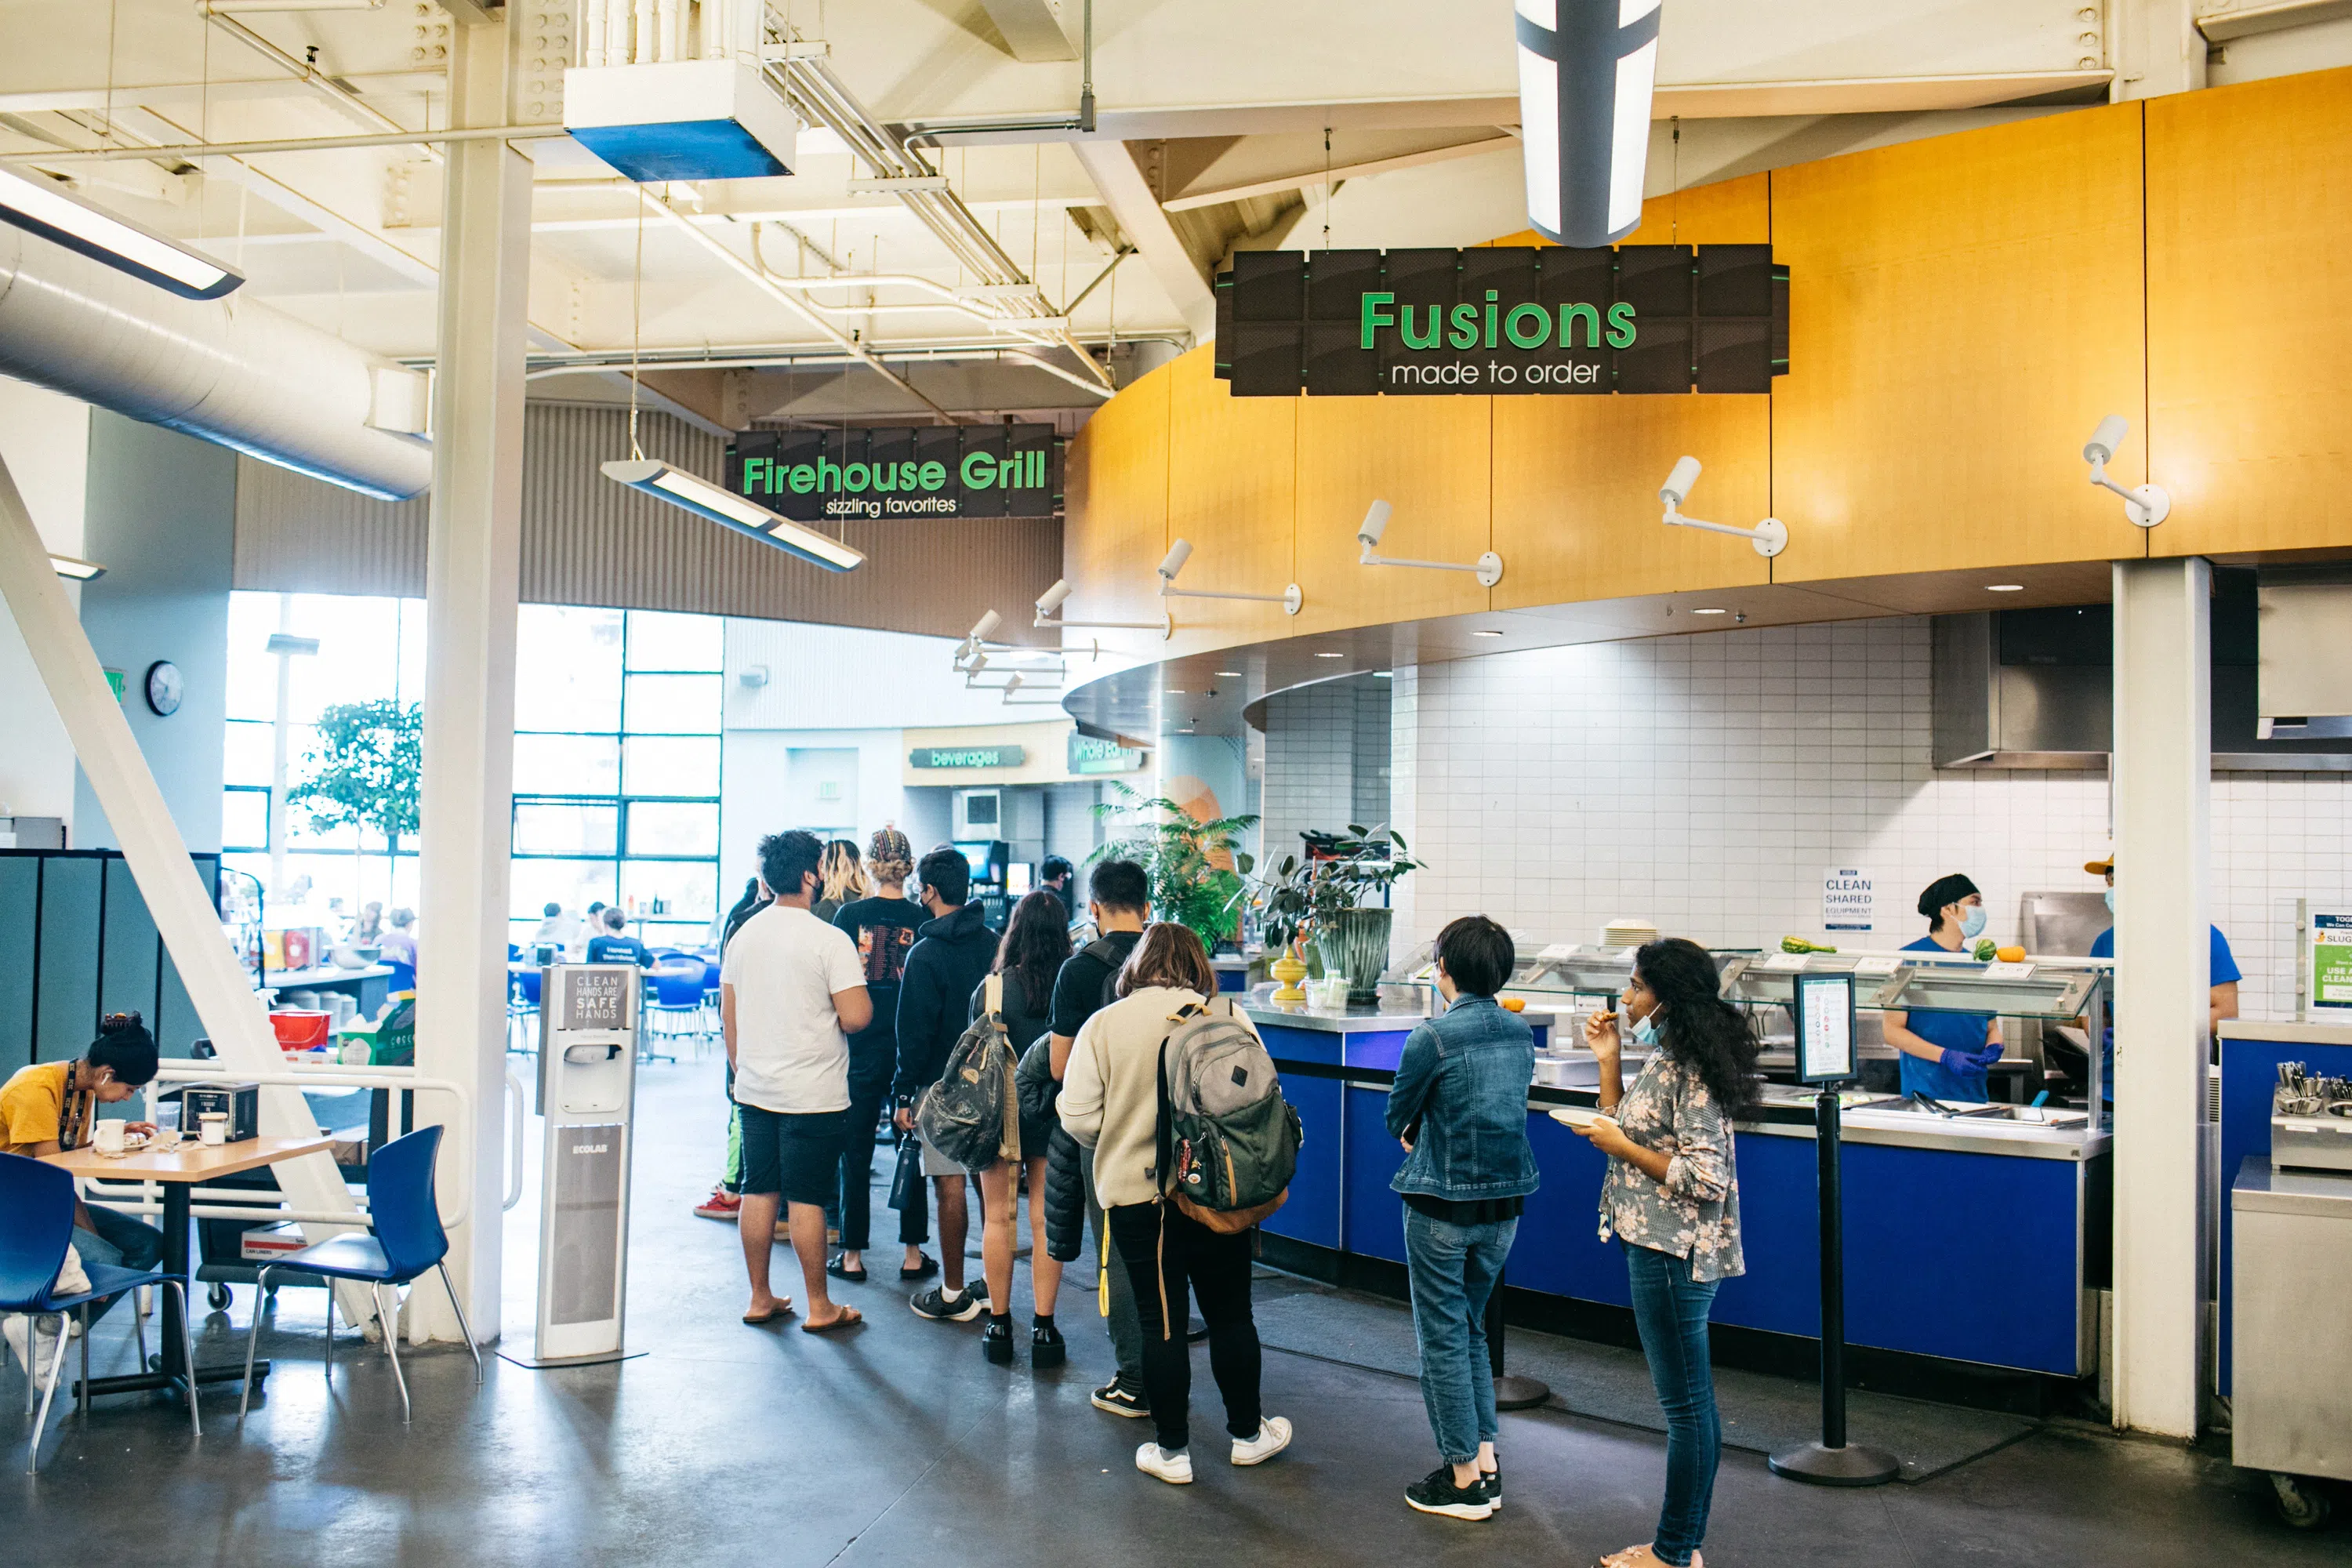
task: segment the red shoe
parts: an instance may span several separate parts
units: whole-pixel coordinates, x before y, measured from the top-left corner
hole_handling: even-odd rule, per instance
[[[741,1205],[740,1195],[726,1191],[723,1186],[716,1188],[707,1199],[694,1207],[692,1211],[697,1216],[730,1223],[738,1219]]]

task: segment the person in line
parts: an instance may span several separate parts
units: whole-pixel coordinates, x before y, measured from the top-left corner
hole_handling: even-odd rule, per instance
[[[821,920],[832,922],[844,906],[869,895],[873,889],[855,843],[847,839],[835,839],[827,843],[821,870],[821,893],[814,910]]]
[[[1099,935],[1065,963],[1055,983],[1051,1013],[1050,1067],[1055,1079],[1064,1081],[1076,1037],[1089,1017],[1116,999],[1115,982],[1142,936],[1150,897],[1147,875],[1136,861],[1110,858],[1093,868],[1088,883],[1089,916]],[[1092,1391],[1091,1403],[1097,1408],[1125,1418],[1140,1418],[1150,1414],[1143,1379],[1143,1340],[1127,1270],[1116,1263],[1105,1210],[1095,1184],[1095,1149],[1079,1143],[1081,1184],[1101,1275],[1104,1310],[1117,1365],[1113,1380]]]
[[[696,1216],[733,1223],[740,1217],[741,1184],[741,1132],[740,1109],[734,1099],[735,1068],[731,1061],[727,1065],[726,1082],[729,1113],[728,1134],[722,1178],[709,1196],[691,1210]],[[749,879],[739,901],[717,920],[714,942],[722,953],[742,924],[770,901],[758,876]]]
[[[913,1106],[921,1092],[940,1079],[952,1047],[966,1027],[969,997],[993,961],[997,940],[983,921],[982,906],[970,900],[970,866],[960,851],[943,847],[925,854],[918,868],[923,908],[933,917],[919,928],[901,980],[896,1023],[895,1123],[901,1133],[914,1131]],[[926,1319],[969,1321],[983,1310],[983,1290],[965,1289],[965,1245],[969,1229],[966,1169],[924,1144],[921,1151],[923,1173],[934,1183],[942,1283],[910,1298],[911,1310]],[[1010,1235],[1011,1215],[989,1216],[982,1218]]]
[[[1189,1447],[1189,1287],[1208,1326],[1211,1368],[1223,1401],[1233,1464],[1255,1467],[1287,1447],[1294,1432],[1286,1417],[1264,1415],[1261,1399],[1261,1351],[1251,1307],[1252,1237],[1246,1230],[1225,1236],[1190,1217],[1167,1199],[1160,1173],[1160,1057],[1171,1023],[1184,1007],[1203,1005],[1217,991],[1214,971],[1198,936],[1181,925],[1163,921],[1148,927],[1116,982],[1121,998],[1097,1012],[1081,1029],[1070,1055],[1058,1115],[1078,1142],[1095,1147],[1096,1178],[1118,1253],[1129,1276],[1143,1338],[1143,1375],[1156,1433],[1137,1450],[1137,1468],[1173,1485],[1194,1479]]]
[[[2209,924],[2209,1036],[2217,1036],[2221,1021],[2239,1016],[2241,971],[2227,938],[2215,924]],[[2111,1105],[2114,1098],[2114,1057],[2113,1030],[2111,1021],[2103,1042],[2102,1100]],[[2104,859],[2084,863],[2084,871],[2102,876],[2107,888],[2104,898],[2111,916],[2115,906],[2115,858],[2112,854]],[[2095,939],[2088,952],[2090,957],[2112,960],[2115,955],[2115,931],[2112,923]]]
[[[1404,1491],[1415,1510],[1466,1520],[1487,1520],[1500,1505],[1498,1427],[1485,1316],[1538,1174],[1527,1133],[1527,1089],[1533,1077],[1535,1047],[1531,1026],[1494,1001],[1516,963],[1515,945],[1504,927],[1485,916],[1465,916],[1445,925],[1436,942],[1436,978],[1447,1011],[1415,1026],[1404,1045],[1387,1105],[1386,1124],[1408,1154],[1391,1184],[1404,1199],[1404,1239],[1425,1406],[1443,1464]]]
[[[1074,865],[1066,858],[1057,855],[1046,857],[1040,868],[1039,889],[1051,893],[1062,909],[1065,927],[1070,922],[1074,910],[1074,897],[1071,886],[1075,872]]]
[[[354,922],[350,940],[355,944],[372,944],[379,942],[383,934],[384,909],[382,901],[368,901],[362,907]]]
[[[1744,1273],[1732,1122],[1757,1102],[1759,1044],[1746,1012],[1720,999],[1716,963],[1699,945],[1677,937],[1642,945],[1622,999],[1625,1030],[1613,1012],[1594,1013],[1584,1021],[1585,1044],[1598,1058],[1600,1118],[1580,1131],[1609,1160],[1600,1198],[1600,1237],[1617,1237],[1626,1257],[1636,1327],[1667,1424],[1667,1480],[1654,1540],[1601,1558],[1603,1568],[1687,1568],[1700,1557],[1720,1454],[1721,1428],[1711,1376],[1706,1320],[1720,1280]],[[1622,1053],[1624,1030],[1651,1053],[1631,1089],[1622,1085]]]
[[[388,917],[391,928],[381,937],[379,961],[387,964],[404,964],[413,972],[416,966],[417,946],[413,929],[415,919],[414,911],[404,907],[393,909]]]
[[[652,967],[655,956],[642,941],[625,933],[625,916],[618,908],[605,908],[601,914],[602,932],[591,937],[587,942],[585,960],[588,963],[631,963],[644,969]]]
[[[1922,1093],[1938,1100],[1982,1103],[1990,1100],[1989,1069],[2003,1054],[1999,1018],[1989,1014],[1918,1009],[1885,1012],[1882,1018],[1885,1043],[1900,1051],[1900,1087],[1903,1094]],[[1958,953],[1983,933],[1987,914],[1978,887],[1967,876],[1954,872],[1931,882],[1919,897],[1917,910],[1930,924],[1929,935],[1906,945],[1903,951]]]
[[[98,1037],[79,1058],[34,1064],[16,1070],[0,1089],[0,1152],[38,1157],[89,1145],[100,1105],[123,1102],[157,1076],[158,1047],[137,1013],[106,1016]],[[90,1207],[76,1195],[71,1245],[86,1268],[93,1264],[147,1271],[160,1266],[165,1239],[159,1229],[105,1206]],[[29,1374],[45,1364],[55,1345],[55,1328],[45,1321],[35,1332],[31,1318],[10,1314],[0,1331]],[[92,1321],[110,1308],[117,1297],[92,1303]],[[152,1124],[132,1121],[125,1131],[152,1134]]]
[[[751,1292],[742,1321],[763,1325],[791,1310],[792,1301],[771,1292],[770,1267],[780,1203],[784,1205],[809,1303],[803,1331],[824,1332],[860,1321],[856,1310],[831,1301],[826,1285],[824,1209],[835,1181],[844,1116],[849,1105],[847,1035],[869,1024],[873,1007],[847,936],[812,915],[823,845],[808,832],[793,831],[763,837],[759,847],[761,879],[772,901],[741,926],[723,956],[720,990],[722,1031],[742,1124],[743,1183],[739,1225]]]
[[[587,944],[593,942],[606,929],[605,918],[608,912],[619,912],[615,908],[606,905],[601,900],[591,900],[584,914],[577,939],[584,957]]]
[[[541,921],[526,946],[532,948],[547,945],[567,950],[573,945],[580,928],[580,921],[567,913],[560,903],[550,900],[543,905]]]
[[[1067,1349],[1054,1320],[1064,1264],[1048,1245],[1046,1206],[1049,1149],[1060,1128],[1052,1108],[1058,1088],[1051,1074],[1050,1012],[1053,986],[1071,950],[1063,907],[1051,892],[1041,889],[1027,894],[1013,907],[990,973],[1002,977],[1001,1016],[1019,1064],[1016,1076],[1021,1100],[1019,1162],[1003,1161],[980,1174],[984,1215],[1003,1212],[1009,1223],[999,1230],[983,1229],[983,1266],[992,1311],[983,1333],[983,1350],[992,1363],[1009,1363],[1014,1355],[1010,1320],[1017,1178],[1025,1168],[1030,1196],[1034,1314],[1031,1337],[1032,1366],[1045,1368],[1064,1364]],[[976,1022],[985,1010],[985,979],[970,998],[969,1018]]]
[[[841,1253],[827,1266],[832,1276],[859,1284],[867,1279],[863,1255],[870,1240],[872,1172],[875,1130],[888,1100],[896,1062],[896,1016],[903,973],[919,928],[929,919],[923,906],[905,897],[905,882],[913,870],[912,847],[893,825],[871,835],[866,858],[876,888],[872,893],[842,905],[833,921],[855,943],[875,1010],[872,1024],[851,1037],[850,1105],[840,1166]],[[899,1214],[899,1239],[904,1251],[898,1277],[903,1281],[919,1280],[939,1267],[920,1250],[928,1236],[928,1205],[911,1204]]]

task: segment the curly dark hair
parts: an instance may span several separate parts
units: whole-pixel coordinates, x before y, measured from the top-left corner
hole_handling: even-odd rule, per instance
[[[1660,1041],[1669,1058],[1696,1070],[1727,1118],[1751,1110],[1758,1101],[1760,1081],[1756,1067],[1760,1047],[1748,1014],[1720,997],[1718,972],[1709,952],[1687,939],[1671,938],[1641,945],[1635,955],[1634,973],[1658,1001]]]
[[[1048,1014],[1054,984],[1061,965],[1073,952],[1063,904],[1049,891],[1039,889],[1024,896],[1014,906],[998,949],[992,972],[1018,978],[1021,1007],[1030,1015],[1041,1016]]]

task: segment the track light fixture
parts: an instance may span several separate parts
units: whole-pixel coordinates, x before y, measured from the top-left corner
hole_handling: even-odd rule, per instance
[[[2105,471],[2128,432],[2128,423],[2123,416],[2111,415],[2103,419],[2083,450],[2084,458],[2090,466],[2090,483],[2124,498],[2127,520],[2144,530],[2164,522],[2170,510],[2168,491],[2151,483],[2126,489],[2108,478]]]
[[[1172,637],[1172,616],[1164,610],[1160,620],[1155,623],[1138,623],[1070,620],[1055,617],[1055,614],[1074,591],[1066,579],[1058,579],[1035,601],[1033,626],[1037,628],[1143,630],[1160,631],[1164,640]]]
[[[1749,539],[1759,555],[1775,557],[1786,548],[1789,531],[1780,521],[1768,517],[1753,528],[1708,522],[1682,515],[1678,510],[1699,477],[1701,466],[1696,458],[1685,455],[1679,459],[1657,494],[1664,508],[1662,521],[1667,525],[1693,528]]]
[[[1193,551],[1188,541],[1177,539],[1156,570],[1162,582],[1159,592],[1162,597],[1190,597],[1281,604],[1289,616],[1297,616],[1303,605],[1303,594],[1296,583],[1288,584],[1281,595],[1271,595],[1179,589],[1173,584]]]
[[[1501,581],[1504,569],[1500,555],[1491,551],[1485,552],[1474,563],[1446,563],[1381,556],[1375,552],[1394,509],[1384,500],[1374,500],[1356,533],[1361,548],[1360,564],[1475,573],[1482,587],[1492,588]]]

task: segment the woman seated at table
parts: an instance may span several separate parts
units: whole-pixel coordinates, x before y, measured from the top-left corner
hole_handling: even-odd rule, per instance
[[[0,1152],[38,1157],[86,1146],[90,1142],[99,1105],[123,1101],[157,1076],[159,1049],[138,1013],[109,1015],[99,1036],[80,1059],[33,1064],[16,1072],[0,1089]],[[72,1243],[83,1263],[146,1270],[159,1266],[165,1242],[161,1230],[109,1208],[87,1206],[76,1196]],[[12,1315],[0,1331],[29,1369],[26,1318]],[[113,1305],[112,1298],[92,1304],[93,1320]],[[152,1133],[152,1125],[135,1121],[125,1131]]]

